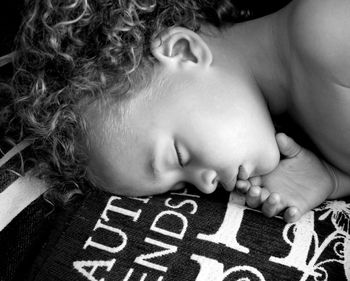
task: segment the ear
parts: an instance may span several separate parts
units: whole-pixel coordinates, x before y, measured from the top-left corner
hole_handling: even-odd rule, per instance
[[[198,34],[188,29],[180,27],[175,27],[165,31],[157,36],[151,43],[151,51],[154,57],[160,62],[171,67],[180,67],[182,68],[197,65],[203,67],[207,67],[211,65],[213,59],[211,51],[208,46]]]

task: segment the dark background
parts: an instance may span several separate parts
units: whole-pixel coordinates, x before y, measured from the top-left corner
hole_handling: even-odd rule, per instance
[[[24,0],[1,0],[0,15],[0,56],[4,55],[10,52],[12,48],[13,40],[21,21],[21,16]]]

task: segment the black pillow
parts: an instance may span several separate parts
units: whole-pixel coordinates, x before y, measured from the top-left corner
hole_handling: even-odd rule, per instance
[[[242,202],[240,197],[230,195],[220,190],[211,195],[201,195],[193,191],[186,191],[147,198],[130,198],[114,196],[103,192],[92,192],[80,203],[80,207],[71,214],[60,235],[55,234],[53,239],[44,248],[36,262],[32,274],[32,280],[117,280],[125,281],[140,280],[164,281],[171,280],[191,281],[230,280],[350,280],[350,199],[335,201],[328,201],[306,215],[297,223],[287,225],[279,216],[271,219],[265,217],[258,211],[236,204]]]

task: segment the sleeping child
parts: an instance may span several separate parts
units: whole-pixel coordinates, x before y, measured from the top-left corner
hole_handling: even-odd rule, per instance
[[[8,115],[9,133],[17,131],[17,142],[29,138],[36,157],[33,173],[51,184],[60,192],[66,192],[70,181],[74,187],[87,180],[92,186],[120,195],[133,196],[145,196],[181,189],[188,183],[207,194],[221,187],[229,192],[237,190],[245,194],[247,205],[254,208],[261,207],[263,213],[270,217],[283,212],[286,222],[293,222],[325,200],[343,197],[350,194],[350,28],[350,2],[346,0],[295,0],[273,14],[254,19],[230,1],[172,1],[102,0],[42,1],[28,1],[28,12],[18,36],[14,60],[15,73],[10,85],[13,102],[12,113]],[[288,114],[312,140],[318,151],[308,150],[284,133],[276,133],[272,119],[282,114]]]

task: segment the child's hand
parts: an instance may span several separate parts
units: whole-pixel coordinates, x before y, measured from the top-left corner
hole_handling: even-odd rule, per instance
[[[276,135],[277,143],[281,154],[285,156],[285,159],[281,160],[276,169],[267,175],[251,178],[246,181],[238,180],[236,185],[236,189],[246,194],[246,201],[248,206],[255,208],[262,205],[262,211],[266,216],[271,217],[276,215],[285,209],[284,218],[286,222],[295,222],[304,214],[321,203],[331,194],[334,189],[332,175],[322,162],[310,151],[298,145],[294,140],[282,133]]]

